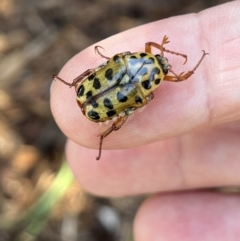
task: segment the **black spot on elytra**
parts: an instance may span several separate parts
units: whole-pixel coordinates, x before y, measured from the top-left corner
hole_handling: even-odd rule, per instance
[[[84,85],[80,85],[80,86],[77,91],[77,96],[79,97],[83,96],[85,89]]]
[[[112,80],[113,76],[113,69],[110,68],[106,70],[108,71],[105,72],[105,76],[108,80]]]
[[[147,56],[147,53],[141,53],[140,56],[143,57]]]
[[[86,99],[90,99],[88,98],[92,97],[92,91],[90,89],[86,94]]]
[[[154,64],[155,61],[154,58],[150,57],[148,59],[144,59],[144,63],[147,64]]]
[[[98,107],[98,103],[94,100],[90,102],[92,103],[91,104],[93,108],[97,108]]]
[[[158,78],[159,79],[155,79],[154,82],[157,86],[160,82],[160,79]]]
[[[116,114],[116,111],[115,110],[111,110],[106,113],[108,117],[111,117]]]
[[[155,59],[151,57],[148,59],[152,64],[155,62]]]
[[[142,103],[142,99],[138,96],[136,96],[135,99],[136,104],[141,104]]]
[[[97,73],[94,73],[89,76],[88,77],[89,80],[93,80],[95,78],[96,74]]]
[[[135,56],[133,54],[129,59],[129,61],[130,65],[134,65],[138,63],[139,63],[140,60],[142,63],[142,60],[141,60]]]
[[[97,112],[92,110],[87,113],[88,117],[94,120],[96,120],[100,119],[100,118]]]
[[[104,106],[109,109],[113,109],[113,105],[110,99],[109,98],[105,98],[103,102]]]
[[[113,58],[113,59],[115,63],[119,63],[120,61],[120,59],[118,55],[115,55]]]
[[[94,88],[96,89],[100,89],[101,88],[101,84],[99,78],[94,78],[93,85]]]
[[[143,87],[143,88],[149,90],[147,89],[151,89],[151,82],[148,80],[146,80],[142,82],[141,83]]]
[[[117,98],[119,102],[126,102],[128,99],[129,98],[120,92],[117,93]]]
[[[155,75],[160,73],[160,69],[156,67],[152,69],[149,80],[151,82],[155,79]]]

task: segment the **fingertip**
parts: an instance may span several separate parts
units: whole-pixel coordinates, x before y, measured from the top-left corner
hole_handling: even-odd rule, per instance
[[[148,41],[159,42],[166,33],[171,41],[168,48],[191,55],[189,58],[189,66],[182,68],[181,63],[180,59],[177,65],[174,57],[169,56],[170,62],[176,72],[186,71],[194,64],[198,57],[194,53],[203,46],[206,50],[215,48],[215,46],[224,46],[225,52],[219,53],[220,49],[211,53],[211,58],[207,58],[193,76],[188,81],[184,81],[178,84],[172,83],[163,83],[162,86],[154,91],[155,98],[147,107],[143,114],[138,114],[118,131],[108,136],[104,142],[104,148],[127,148],[141,145],[187,133],[198,128],[203,128],[212,125],[222,123],[239,118],[239,114],[236,110],[239,104],[239,95],[237,86],[240,83],[236,77],[233,82],[229,76],[229,72],[225,71],[227,76],[219,80],[220,73],[219,66],[219,60],[224,60],[224,65],[232,60],[232,56],[224,53],[230,53],[229,45],[223,45],[223,33],[220,28],[215,29],[216,20],[213,13],[219,12],[217,7],[205,11],[198,15],[194,14],[176,17],[159,21],[138,27],[116,35],[104,40],[96,44],[104,47],[106,56],[112,56],[117,53],[127,51],[136,52],[144,49],[144,44]],[[97,149],[99,140],[95,137],[102,131],[97,124],[90,121],[84,116],[76,103],[76,94],[73,89],[70,90],[58,80],[52,85],[51,104],[53,114],[59,126],[66,135],[77,143]],[[65,65],[59,75],[63,79],[70,83],[76,77],[88,69],[98,67],[103,61],[100,56],[94,54],[94,46],[91,46],[74,57]],[[209,18],[212,22],[205,28],[201,27]],[[231,25],[230,18],[226,19],[220,14],[222,23],[228,19]],[[181,20],[181,29],[175,24]],[[214,40],[211,44],[205,40],[209,39]],[[217,30],[218,37],[213,36]],[[237,69],[234,76],[238,76]],[[236,6],[233,3],[227,6]],[[231,87],[226,90],[226,85]],[[230,31],[228,35],[234,35]],[[179,36],[183,36],[180,40],[179,41]],[[231,22],[236,17],[233,16]],[[182,69],[179,71],[179,65]],[[131,141],[125,142],[126,139]],[[237,56],[237,51],[234,50]]]
[[[208,192],[188,192],[183,193],[177,193],[157,195],[147,200],[142,206],[138,212],[135,219],[134,225],[135,241],[156,240],[186,241],[195,240],[193,241],[209,240],[215,240],[222,241],[229,240],[236,241],[240,239],[240,233],[238,225],[238,221],[240,217],[240,212],[238,207],[240,199],[239,196],[231,194],[228,195],[220,193]]]

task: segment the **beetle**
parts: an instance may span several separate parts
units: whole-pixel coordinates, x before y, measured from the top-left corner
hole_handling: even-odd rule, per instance
[[[207,54],[204,50],[202,56],[193,69],[185,73],[177,74],[173,71],[171,66],[168,62],[168,59],[164,57],[164,53],[167,53],[182,56],[185,60],[184,65],[187,61],[187,55],[166,49],[164,45],[170,42],[165,34],[161,44],[150,42],[145,43],[145,51],[132,53],[128,51],[116,54],[111,58],[103,55],[99,50],[100,46],[95,46],[95,51],[103,58],[108,60],[96,68],[89,69],[77,77],[70,84],[55,74],[52,78],[57,79],[70,87],[75,87],[77,102],[83,113],[88,119],[94,122],[106,122],[110,120],[114,121],[112,125],[100,135],[99,153],[96,159],[99,160],[101,155],[103,139],[113,131],[119,130],[133,112],[137,109],[146,105],[154,98],[153,91],[157,88],[163,80],[167,81],[176,82],[187,80],[199,66],[202,61]],[[152,54],[152,47],[160,50],[160,54]]]

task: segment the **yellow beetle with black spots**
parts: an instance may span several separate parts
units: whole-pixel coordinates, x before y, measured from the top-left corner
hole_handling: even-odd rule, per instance
[[[120,53],[115,55],[111,58],[107,57],[100,53],[99,46],[95,47],[96,52],[102,57],[108,60],[105,63],[94,69],[89,69],[75,79],[70,84],[55,74],[54,77],[70,87],[74,86],[76,90],[77,102],[83,113],[89,120],[96,122],[105,122],[110,120],[114,120],[113,125],[100,135],[99,156],[95,159],[100,160],[103,139],[113,131],[120,129],[129,116],[137,109],[146,105],[154,97],[153,92],[160,84],[162,80],[177,82],[188,79],[198,67],[207,53],[203,52],[202,56],[194,68],[186,73],[178,75],[174,73],[168,61],[164,56],[164,52],[181,56],[185,58],[185,63],[187,60],[187,56],[183,54],[172,51],[166,49],[163,45],[169,43],[168,39],[165,35],[160,45],[154,42],[149,42],[145,44],[145,52],[138,52],[134,53],[128,52]],[[153,55],[150,47],[154,47],[160,50],[160,54]],[[168,75],[169,71],[173,75]]]

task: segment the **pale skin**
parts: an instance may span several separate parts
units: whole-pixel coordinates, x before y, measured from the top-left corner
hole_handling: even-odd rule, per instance
[[[99,142],[99,135],[103,127],[86,119],[76,104],[74,89],[70,89],[58,80],[54,83],[51,93],[51,107],[57,123],[69,139],[66,148],[66,157],[77,179],[85,190],[97,195],[114,197],[118,196],[157,193],[143,203],[135,218],[134,227],[135,241],[152,241],[169,240],[173,241],[204,240],[211,241],[240,240],[240,198],[239,194],[228,195],[211,191],[197,191],[208,187],[240,186],[240,49],[240,0],[206,10],[198,14],[193,14],[171,18],[146,25],[119,34],[94,45],[102,46],[106,50],[100,50],[104,55],[111,56],[116,53],[128,51],[134,52],[143,50],[146,41],[160,42],[165,34],[169,37],[168,49],[188,55],[188,61],[184,66],[182,58],[165,54],[176,73],[191,69],[200,57],[203,49],[209,53],[194,74],[186,81],[178,83],[164,82],[154,93],[155,97],[142,113],[136,113],[132,119],[124,124],[120,130],[111,134],[104,140],[102,158],[98,163],[95,159]],[[99,65],[103,62],[102,58],[94,53],[94,47],[91,46],[74,57],[66,64],[58,75],[70,83],[75,77],[87,70]]]

